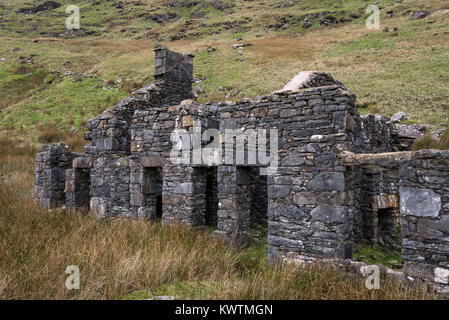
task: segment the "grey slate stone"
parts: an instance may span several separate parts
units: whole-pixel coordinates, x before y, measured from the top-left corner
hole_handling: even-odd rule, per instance
[[[425,189],[406,187],[400,187],[400,206],[401,214],[414,216],[421,217],[437,217],[441,209],[441,197],[429,189]]]
[[[339,206],[320,205],[311,211],[311,216],[313,219],[325,222],[332,223],[342,223],[345,221],[346,215],[346,211],[345,207]]]
[[[309,182],[309,187],[314,190],[325,191],[344,191],[345,187],[344,174],[340,172],[324,172],[319,174]]]

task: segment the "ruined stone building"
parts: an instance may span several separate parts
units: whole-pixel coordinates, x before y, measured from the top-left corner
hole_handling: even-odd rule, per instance
[[[155,48],[155,82],[89,121],[85,138],[88,142],[82,154],[73,153],[63,144],[46,145],[36,158],[36,197],[40,206],[47,209],[64,206],[68,209],[85,207],[101,217],[160,218],[162,223],[177,222],[199,228],[213,226],[217,236],[243,243],[251,240],[253,227],[261,225],[267,227],[268,255],[270,261],[284,260],[311,261],[320,258],[352,259],[354,246],[362,240],[375,243],[401,226],[404,272],[413,276],[421,276],[443,288],[449,280],[449,151],[424,150],[415,152],[408,151],[412,140],[398,134],[389,121],[378,115],[360,116],[356,108],[356,97],[342,83],[323,73],[302,72],[282,89],[269,95],[237,102],[209,103],[201,105],[192,100],[193,56],[172,52],[163,47]],[[276,169],[261,175],[267,164],[258,157],[255,162],[236,162],[237,152],[231,157],[232,162],[194,164],[172,161],[174,145],[180,141],[172,137],[175,128],[191,134],[193,145],[195,124],[199,124],[201,145],[212,142],[200,134],[207,129],[214,129],[221,135],[233,128],[233,133],[277,129]],[[267,132],[266,144],[272,141]]]

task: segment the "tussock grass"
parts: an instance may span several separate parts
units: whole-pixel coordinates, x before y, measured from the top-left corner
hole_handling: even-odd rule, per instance
[[[122,83],[121,88],[122,86],[122,89],[130,94],[135,91],[141,88],[142,88],[143,84],[135,81],[136,80],[127,80],[125,79]]]
[[[57,128],[53,126],[46,126],[42,127],[38,136],[38,142],[44,144],[54,143],[58,142],[62,142],[66,144],[70,147],[71,151],[79,152],[83,151],[83,148],[86,143],[81,133],[64,131]]]
[[[34,171],[34,147],[21,146],[16,148],[17,143],[3,138],[0,143],[0,254],[0,299],[116,299],[141,298],[161,294],[174,294],[186,299],[407,299],[427,299],[436,297],[415,287],[408,287],[398,282],[382,281],[380,290],[368,291],[364,285],[365,279],[354,277],[336,270],[327,265],[317,265],[301,267],[293,265],[269,267],[266,262],[266,246],[256,246],[240,251],[219,241],[206,232],[201,233],[178,225],[162,226],[157,222],[118,220],[100,220],[84,212],[66,213],[57,209],[50,212],[39,209],[33,199]],[[65,272],[68,265],[76,265],[80,268],[81,290],[66,290],[65,282],[68,276]]]
[[[449,150],[449,131],[445,130],[441,137],[439,141],[434,140],[431,136],[432,135],[427,134],[421,139],[415,140],[412,146],[412,150],[431,149]]]

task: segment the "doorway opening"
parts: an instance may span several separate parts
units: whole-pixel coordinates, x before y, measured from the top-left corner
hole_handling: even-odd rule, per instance
[[[242,232],[247,233],[251,240],[258,242],[262,242],[266,241],[268,230],[268,217],[267,210],[268,206],[267,187],[267,176],[263,176],[259,174],[259,167],[242,167],[237,167],[237,175],[236,179],[237,185],[237,204],[240,218],[239,221]]]
[[[162,174],[162,168],[158,167],[145,167],[144,170],[144,177],[142,189],[143,197],[144,197],[143,204],[144,205],[142,214],[148,218],[153,219],[158,219],[162,218],[162,185],[163,181]]]

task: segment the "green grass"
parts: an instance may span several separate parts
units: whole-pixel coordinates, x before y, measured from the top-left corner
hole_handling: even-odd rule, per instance
[[[103,87],[110,88],[107,84],[98,79],[91,79],[87,78],[77,82],[73,82],[72,78],[69,77],[60,82],[53,84],[45,91],[40,92],[28,99],[3,112],[4,116],[0,121],[0,128],[5,129],[5,128],[16,129],[35,130],[43,126],[53,125],[60,129],[69,129],[73,126],[79,129],[83,129],[82,123],[102,112],[108,107],[113,105],[127,95],[124,91],[118,90],[104,90]]]
[[[45,69],[33,65],[2,62],[4,63],[0,63],[0,110],[1,110],[7,107],[31,96],[37,92],[43,89],[55,80],[55,76],[51,74]]]
[[[379,245],[372,246],[360,244],[354,256],[356,260],[365,262],[370,265],[377,263],[380,263],[390,268],[394,268],[395,265],[399,265],[403,262],[402,253],[400,250],[391,250]]]
[[[344,70],[336,72],[342,75],[338,77],[359,96],[359,101],[375,101],[381,113],[388,117],[399,111],[404,111],[411,120],[416,120],[429,124],[438,125],[449,121],[449,89],[446,84],[449,78],[449,45],[443,38],[442,30],[449,30],[449,24],[445,21],[440,21],[432,25],[430,29],[427,23],[421,21],[400,25],[397,36],[392,32],[373,32],[361,37],[334,45],[324,56],[342,63],[343,59],[360,71],[356,75],[348,69],[346,74]],[[417,35],[428,39],[426,44],[417,46],[416,42]]]

